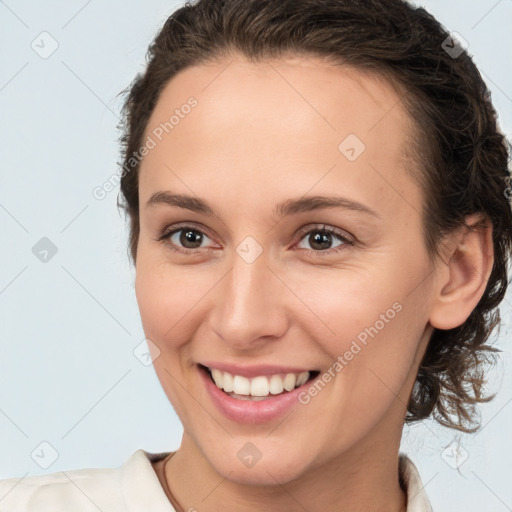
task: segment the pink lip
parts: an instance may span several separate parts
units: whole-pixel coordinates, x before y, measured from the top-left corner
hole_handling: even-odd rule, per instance
[[[313,370],[309,368],[305,369],[303,368],[267,365],[261,365],[245,366],[220,362],[208,361],[200,363],[204,366],[221,370],[221,371],[225,371],[233,375],[239,375],[247,378],[251,378],[259,376],[267,376],[269,377],[275,374],[300,373]]]
[[[279,395],[270,395],[270,397],[263,400],[253,401],[233,398],[217,387],[211,379],[207,370],[198,366],[199,373],[213,402],[222,413],[229,419],[238,423],[255,424],[267,422],[278,418],[282,416],[295,406],[298,402],[298,396],[305,388],[311,386],[311,380],[289,392],[285,392]]]

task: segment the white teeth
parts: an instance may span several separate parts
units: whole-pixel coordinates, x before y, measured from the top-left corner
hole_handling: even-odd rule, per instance
[[[301,372],[297,378],[296,387],[303,385],[306,382],[309,377],[309,372]]]
[[[310,375],[309,371],[302,372],[298,374],[291,373],[285,374],[276,374],[271,376],[270,379],[265,376],[258,376],[251,379],[241,376],[232,374],[213,368],[209,368],[211,374],[216,386],[228,393],[233,393],[237,395],[250,397],[265,397],[270,394],[275,395],[280,394],[285,390],[289,392],[295,388],[304,384],[308,379]]]
[[[222,387],[223,383],[223,376],[221,371],[217,369],[210,369],[212,377],[215,383],[218,387]]]
[[[250,385],[250,394],[253,396],[267,396],[269,393],[269,383],[267,378],[263,376],[252,378]]]
[[[250,385],[251,387],[250,381],[248,378],[241,376],[237,375],[233,376],[233,392],[237,394],[245,395],[249,395],[250,393]]]
[[[271,394],[278,394],[282,393],[284,388],[283,385],[283,381],[281,377],[277,375],[273,375],[270,380],[269,386],[269,390]]]
[[[221,387],[227,392],[233,392],[234,388],[233,381],[233,376],[230,374],[224,371],[223,376],[223,383]]]
[[[296,380],[296,376],[297,375],[289,373],[291,374],[287,374],[283,382],[283,386],[287,391],[291,391],[295,388]]]

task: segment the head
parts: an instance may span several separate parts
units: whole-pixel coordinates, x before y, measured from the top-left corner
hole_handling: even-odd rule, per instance
[[[326,463],[332,453],[348,453],[360,445],[394,438],[403,424],[432,416],[445,426],[468,431],[477,428],[475,405],[490,398],[482,394],[486,365],[495,349],[486,342],[500,320],[498,306],[505,294],[512,233],[512,216],[507,191],[507,147],[498,126],[488,90],[466,51],[454,58],[442,48],[448,33],[428,13],[399,0],[360,3],[354,0],[202,0],[179,9],[169,18],[149,48],[147,69],[128,87],[124,109],[121,199],[130,221],[130,253],[136,268],[136,292],[145,333],[160,353],[154,362],[158,376],[191,439],[219,471],[230,472],[233,463],[222,459],[221,453],[236,453],[248,440],[257,445],[283,479],[295,476],[307,465]],[[308,388],[288,418],[271,424],[238,424],[222,416],[205,393],[198,364],[212,361],[246,364],[282,364],[332,375],[313,391]],[[319,208],[321,200],[298,201],[312,196],[345,197],[344,206]],[[239,479],[250,479],[241,469]]]

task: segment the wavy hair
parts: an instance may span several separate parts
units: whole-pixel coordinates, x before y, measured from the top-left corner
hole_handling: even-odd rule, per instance
[[[494,398],[484,394],[487,364],[494,361],[497,349],[485,343],[501,320],[498,307],[507,290],[512,234],[512,215],[510,197],[509,147],[497,124],[497,114],[491,102],[490,93],[472,59],[441,24],[425,10],[399,0],[199,0],[187,3],[168,18],[150,45],[146,57],[146,67],[121,94],[125,95],[121,122],[122,172],[118,205],[125,210],[130,222],[129,256],[135,262],[139,231],[138,175],[140,164],[131,157],[141,146],[149,118],[165,85],[181,70],[237,52],[254,61],[292,54],[312,55],[384,76],[404,91],[403,104],[417,127],[411,152],[417,164],[413,174],[423,193],[422,225],[425,244],[431,260],[439,257],[442,237],[465,224],[466,215],[481,213],[493,228],[494,264],[482,298],[463,324],[450,330],[434,330],[422,361],[410,399],[405,420],[411,422],[432,416],[445,426],[468,432],[478,430],[476,405]]]

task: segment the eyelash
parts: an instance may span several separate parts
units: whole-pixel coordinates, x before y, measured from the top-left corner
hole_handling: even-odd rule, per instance
[[[334,236],[344,243],[337,247],[324,250],[300,249],[310,254],[322,255],[336,253],[342,251],[347,245],[351,246],[355,244],[355,241],[350,238],[343,232],[334,228],[324,225],[320,226],[301,230],[297,233],[300,237],[299,242],[307,235],[314,232],[317,232]],[[162,235],[157,238],[157,241],[164,243],[172,251],[184,254],[195,254],[205,248],[188,249],[182,248],[171,242],[169,240],[171,236],[181,231],[189,230],[200,234],[205,235],[209,238],[208,234],[192,225],[182,225],[175,227],[170,231],[168,226],[163,232]]]

